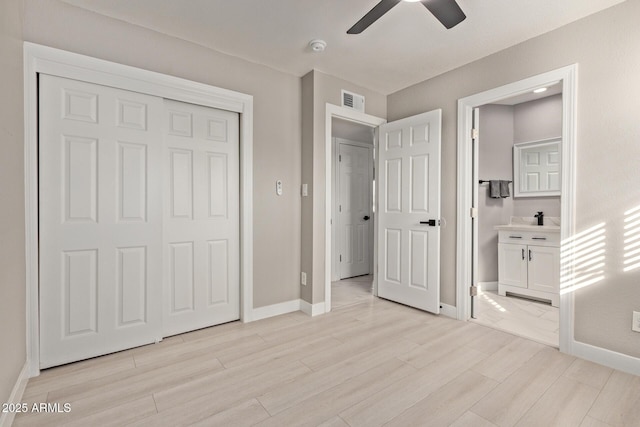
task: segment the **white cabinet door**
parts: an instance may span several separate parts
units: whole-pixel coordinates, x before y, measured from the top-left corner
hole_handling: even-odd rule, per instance
[[[369,148],[339,143],[339,205],[338,209],[340,268],[340,279],[369,274],[370,272],[370,227],[372,214],[371,189],[371,152]]]
[[[40,367],[45,368],[149,343],[161,338],[161,301],[162,227],[161,184],[162,99],[131,92],[41,74],[39,85],[39,180],[40,202],[39,220],[40,286]]]
[[[167,336],[239,319],[239,114],[173,101],[165,100],[166,129],[164,201],[164,290],[163,335]]]
[[[534,246],[528,245],[528,287],[533,290],[554,293],[559,293],[559,276],[560,268],[559,261],[560,257],[559,252],[559,248],[553,247]]]
[[[378,239],[378,293],[380,297],[434,313],[440,313],[440,278],[439,271],[440,249],[440,160],[441,138],[441,109],[379,126],[379,154],[377,231]],[[434,221],[429,225],[428,220]]]
[[[515,286],[523,288],[527,288],[527,246],[518,244],[510,244],[498,243],[499,283],[501,284]]]

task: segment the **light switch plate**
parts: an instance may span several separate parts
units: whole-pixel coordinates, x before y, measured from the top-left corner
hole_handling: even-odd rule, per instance
[[[638,311],[633,311],[633,316],[632,331],[639,332],[640,332],[640,312]]]

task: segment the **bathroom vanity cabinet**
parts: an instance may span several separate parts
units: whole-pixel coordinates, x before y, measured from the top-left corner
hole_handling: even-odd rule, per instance
[[[499,226],[498,243],[498,291],[503,297],[507,292],[551,301],[552,306],[558,307],[559,303],[560,259],[560,238],[559,227],[505,226]]]

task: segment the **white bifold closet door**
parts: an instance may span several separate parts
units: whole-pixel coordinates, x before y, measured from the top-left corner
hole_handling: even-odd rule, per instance
[[[40,366],[44,368],[122,350],[160,340],[163,336],[239,319],[238,145],[238,118],[236,114],[170,102],[161,98],[42,74],[39,83],[39,106]],[[201,125],[195,111],[200,111]]]

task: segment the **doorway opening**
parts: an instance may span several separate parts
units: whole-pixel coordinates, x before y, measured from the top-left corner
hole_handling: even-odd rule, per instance
[[[325,125],[326,145],[325,154],[326,176],[325,186],[327,190],[325,199],[327,226],[325,236],[325,312],[331,311],[334,302],[337,307],[368,299],[377,294],[376,281],[376,270],[375,215],[374,211],[375,199],[374,169],[376,148],[376,128],[387,121],[352,109],[331,104],[326,104],[326,118]],[[343,202],[361,207],[356,209],[341,205],[340,197],[348,199],[355,188],[356,202]],[[362,164],[354,168],[353,159]],[[341,154],[344,167],[340,167],[340,158]],[[341,181],[343,192],[341,197],[340,185]],[[371,162],[363,167],[362,162]],[[351,166],[346,165],[348,159]],[[343,262],[339,262],[341,254]]]
[[[374,250],[373,227],[375,211],[375,180],[374,171],[375,157],[374,146],[375,132],[373,127],[334,117],[332,121],[332,192],[333,196],[332,211],[332,307],[339,307],[356,303],[370,299],[373,294],[373,254]]]
[[[575,79],[576,65],[546,73],[458,100],[458,220],[457,297],[458,319],[465,320],[476,318],[484,324],[551,345],[559,346],[561,351],[568,352],[573,341],[571,323],[573,312],[572,294],[563,292],[561,278],[571,274],[564,265],[560,272],[560,245],[573,231],[575,138]],[[536,103],[553,104],[556,111],[554,124],[542,127],[538,121],[531,125],[516,122],[536,110]],[[511,147],[500,153],[493,144],[500,138],[511,141]],[[532,101],[533,90],[547,87],[545,101]],[[486,123],[503,121],[495,133],[483,128],[483,109]],[[551,179],[554,192],[540,188],[542,175]],[[536,212],[544,212],[543,227],[537,226]],[[505,124],[511,117],[513,125],[509,135],[504,135]],[[525,328],[532,324],[547,329],[547,333]],[[514,321],[504,318],[515,313],[521,313]],[[549,168],[547,162],[551,157],[556,169]],[[505,193],[500,194],[500,185],[506,185]],[[553,326],[556,318],[558,323],[556,336]],[[513,142],[520,143],[517,150],[513,150]],[[557,143],[555,151],[546,148]],[[540,135],[544,127],[550,134]],[[510,157],[513,151],[518,157]]]
[[[560,273],[559,258],[559,233],[561,196],[559,179],[562,124],[562,86],[560,82],[545,87],[544,91],[530,92],[486,104],[474,109],[474,173],[473,184],[474,206],[477,210],[473,232],[473,277],[479,295],[472,298],[471,318],[474,322],[521,336],[555,347],[559,344],[558,286]],[[537,216],[541,211],[543,227],[537,227]]]

